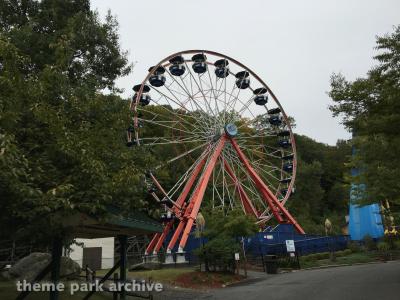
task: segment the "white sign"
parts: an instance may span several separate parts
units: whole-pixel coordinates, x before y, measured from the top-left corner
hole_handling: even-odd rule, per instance
[[[286,246],[287,252],[295,252],[295,247],[294,240],[286,240],[285,243],[286,241]]]
[[[268,235],[265,237],[269,240],[272,240],[273,239],[273,235]]]
[[[240,260],[239,253],[235,253],[235,260],[238,261]]]

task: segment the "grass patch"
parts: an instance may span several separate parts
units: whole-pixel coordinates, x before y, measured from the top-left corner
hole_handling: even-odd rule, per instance
[[[328,265],[345,264],[367,263],[368,262],[378,261],[381,260],[379,256],[376,252],[359,252],[355,253],[352,253],[348,255],[344,256],[336,257],[336,261],[331,261],[329,258],[317,259],[310,258],[306,256],[300,258],[300,262],[301,268],[306,268],[324,266]]]
[[[186,275],[186,274],[194,272],[194,268],[166,268],[164,269],[153,270],[143,271],[134,271],[128,272],[128,277],[134,279],[146,279],[151,278],[153,282],[154,281],[165,283],[173,283],[179,276]]]
[[[139,271],[132,271],[128,272],[128,278],[139,280],[148,280],[150,277],[153,282],[159,282],[182,287],[199,289],[212,288],[216,288],[228,285],[239,281],[243,279],[243,276],[239,276],[231,273],[217,272],[202,272],[195,270],[197,269],[192,267],[190,268],[169,268],[153,270]],[[107,273],[107,269],[96,272],[96,276],[101,276]]]
[[[165,283],[170,283],[174,281],[178,276],[195,271],[195,268],[169,268],[150,270],[131,271],[127,272],[127,277],[131,279],[142,280],[147,280],[150,278],[154,281]],[[105,269],[106,270],[100,270],[96,271],[96,276],[101,277],[105,275],[109,270]],[[111,274],[110,278],[111,280],[113,276]],[[116,273],[120,273],[117,270]],[[84,275],[84,273],[81,274]]]

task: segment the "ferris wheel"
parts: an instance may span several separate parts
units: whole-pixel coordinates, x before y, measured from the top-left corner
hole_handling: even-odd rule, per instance
[[[296,146],[289,119],[271,89],[251,70],[238,61],[222,54],[206,50],[187,50],[170,55],[151,68],[142,83],[133,87],[135,94],[131,103],[132,123],[127,132],[127,146],[132,147],[140,147],[157,159],[149,160],[149,167],[146,173],[147,179],[151,183],[150,192],[155,199],[162,204],[166,212],[163,218],[165,226],[163,232],[155,235],[146,250],[147,254],[158,252],[170,231],[175,229],[167,248],[167,253],[172,251],[179,240],[179,251],[183,251],[201,206],[206,206],[212,209],[221,209],[228,213],[232,209],[241,208],[245,214],[254,216],[259,224],[263,224],[274,217],[278,222],[292,224],[299,233],[305,233],[284,206],[293,191],[296,172]]]

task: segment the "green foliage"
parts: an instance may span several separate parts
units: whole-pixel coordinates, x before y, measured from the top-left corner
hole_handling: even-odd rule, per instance
[[[400,175],[400,158],[398,154],[400,150],[400,136],[398,130],[400,126],[400,104],[399,100],[400,94],[400,26],[396,26],[393,33],[378,37],[376,48],[379,54],[375,56],[377,65],[368,72],[366,78],[360,78],[352,82],[346,80],[342,74],[333,74],[331,81],[331,88],[330,95],[335,104],[330,107],[335,116],[341,116],[346,127],[354,133],[353,145],[357,150],[351,161],[351,166],[363,170],[360,175],[355,178],[355,183],[363,183],[367,185],[367,190],[358,189],[357,196],[359,203],[366,204],[388,200],[397,214],[400,203],[399,191],[400,185],[398,179]]]
[[[128,104],[117,95],[114,85],[115,79],[131,71],[125,53],[120,50],[116,20],[109,14],[103,24],[91,9],[88,1],[34,1],[0,0],[0,149],[0,196],[2,203],[0,236],[7,238],[13,236],[40,239],[59,232],[63,217],[80,211],[99,216],[106,216],[106,206],[112,204],[125,209],[145,207],[138,169],[142,163],[125,147],[121,135],[126,127]],[[101,93],[105,87],[112,91],[108,96]]]
[[[371,251],[376,249],[376,243],[373,238],[369,235],[365,235],[367,236],[364,236],[363,241],[364,247],[365,245],[366,250]]]
[[[226,215],[221,211],[214,211],[209,213],[205,213],[206,224],[204,234],[208,241],[205,245],[195,250],[196,255],[200,258],[200,260],[206,263],[206,266],[218,266],[224,270],[232,270],[234,265],[234,253],[241,252],[240,238],[253,235],[258,231],[254,218],[244,215],[240,210],[235,210]]]
[[[331,253],[329,252],[323,252],[319,253],[311,254],[303,256],[302,255],[302,260],[305,261],[309,262],[310,261],[315,261],[319,260],[330,259],[331,255]],[[345,250],[335,252],[335,257],[342,257],[350,255],[352,252],[353,251],[349,249],[345,249]]]
[[[362,252],[360,251],[362,250],[359,242],[355,241],[350,241],[347,246],[350,251],[354,253],[358,252]]]
[[[393,241],[393,243],[394,249],[399,250],[400,250],[400,240],[397,240]]]
[[[343,141],[338,141],[337,146],[331,146],[317,142],[305,136],[296,135],[296,141],[298,156],[298,172],[296,178],[296,188],[295,193],[288,202],[288,207],[307,233],[324,234],[324,222],[327,217],[332,221],[333,227],[333,233],[341,234],[341,227],[346,224],[344,217],[347,213],[348,201],[348,187],[343,181],[344,174],[347,170],[345,163],[351,152],[350,143]]]
[[[381,252],[388,252],[391,248],[389,243],[382,241],[377,243],[377,250]]]

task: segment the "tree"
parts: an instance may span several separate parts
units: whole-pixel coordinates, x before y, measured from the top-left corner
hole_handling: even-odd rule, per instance
[[[204,237],[209,240],[205,245],[195,250],[200,259],[206,263],[206,268],[210,265],[217,265],[221,267],[225,270],[234,269],[234,253],[242,251],[241,250],[240,238],[250,236],[256,233],[258,229],[254,218],[243,214],[242,210],[233,210],[226,215],[221,211],[212,211],[205,214],[206,226],[205,225]]]
[[[38,239],[42,233],[44,239],[60,230],[62,216],[74,213],[78,210],[101,217],[106,216],[106,207],[112,204],[124,209],[142,209],[146,206],[139,168],[146,160],[146,154],[137,149],[135,154],[124,146],[123,136],[128,122],[128,103],[120,98],[114,85],[115,79],[128,73],[131,68],[119,45],[116,21],[109,13],[104,23],[100,22],[96,13],[90,10],[89,0],[66,1],[51,0],[35,1],[0,0],[0,166],[2,170],[0,177],[0,196],[2,204],[0,236],[7,238],[16,236]],[[111,90],[107,96],[101,93],[104,88]]]
[[[399,207],[400,203],[399,191],[400,185],[398,179],[400,175],[400,156],[400,136],[398,130],[400,124],[400,26],[396,26],[393,33],[377,38],[377,49],[379,53],[374,57],[378,64],[368,72],[366,78],[360,78],[352,82],[347,80],[340,74],[333,74],[331,80],[331,88],[330,95],[334,103],[330,108],[334,116],[343,116],[343,122],[347,129],[353,132],[354,155],[351,161],[351,166],[360,170],[360,175],[350,179],[355,183],[364,183],[367,187],[365,191],[358,191],[360,196],[360,204],[367,204],[387,200],[392,204],[392,208]]]

